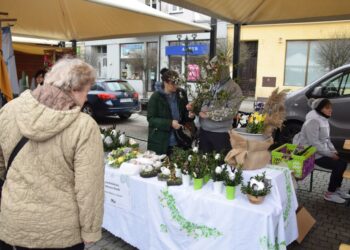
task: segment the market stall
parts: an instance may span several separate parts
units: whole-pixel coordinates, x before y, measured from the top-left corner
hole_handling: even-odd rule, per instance
[[[262,204],[256,205],[249,202],[246,196],[237,189],[235,199],[227,200],[224,194],[213,193],[213,182],[209,181],[201,190],[194,190],[192,186],[175,186],[167,187],[166,182],[158,181],[156,177],[152,178],[143,178],[138,175],[123,174],[124,170],[111,168],[107,164],[105,174],[105,208],[103,226],[108,231],[140,249],[260,249],[284,249],[298,237],[297,221],[295,212],[298,206],[296,196],[292,184],[290,172],[287,168],[269,165],[262,169],[251,171],[243,171],[243,182],[247,182],[252,176],[266,171],[266,176],[271,182],[272,187],[271,191]]]

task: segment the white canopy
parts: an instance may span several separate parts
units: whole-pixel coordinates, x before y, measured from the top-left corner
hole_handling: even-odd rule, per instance
[[[130,37],[161,34],[180,33],[201,32],[211,29],[207,26],[188,22],[176,18],[156,10],[135,0],[27,0],[0,0],[0,12],[7,12],[11,18],[17,18],[17,23],[11,28],[14,35],[53,39],[68,41],[69,40],[79,40],[77,41],[111,38]]]
[[[323,21],[346,20],[350,19],[350,0],[163,0],[166,2],[189,9],[233,23],[252,24],[282,23],[295,22],[310,22]]]

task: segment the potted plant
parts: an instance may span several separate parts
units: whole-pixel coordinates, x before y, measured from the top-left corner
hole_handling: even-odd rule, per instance
[[[211,154],[209,154],[208,164],[208,168],[210,176],[214,183],[213,185],[215,194],[216,193],[221,193],[223,185],[224,176],[224,172],[223,170],[227,167],[221,164],[225,163],[224,162],[224,155],[219,153],[214,152]]]
[[[170,160],[167,156],[164,160],[163,165],[160,169],[160,172],[158,174],[158,180],[163,181],[167,181],[169,179],[171,172],[172,167],[171,166]]]
[[[182,185],[182,181],[181,177],[177,177],[176,174],[175,169],[174,168],[171,172],[170,176],[167,181],[167,186],[175,186]]]
[[[188,175],[189,175],[189,171],[188,167],[189,167],[188,159],[189,151],[179,147],[174,147],[173,152],[170,158],[171,158],[171,162],[175,169],[175,172],[177,177],[181,177],[183,175],[181,174]]]
[[[190,185],[191,179],[191,171],[189,161],[185,161],[182,165],[181,170],[182,176],[182,180],[185,187],[186,185],[186,187]]]
[[[235,198],[236,186],[240,185],[241,184],[243,179],[242,174],[242,168],[240,167],[234,168],[236,167],[232,167],[229,165],[227,165],[225,173],[224,180],[226,188],[226,198],[230,200],[232,200]]]
[[[211,173],[210,164],[210,159],[211,157],[207,154],[202,154],[201,156],[202,160],[203,172],[204,170],[203,183],[206,184],[210,179],[211,175],[210,171]]]
[[[112,150],[109,154],[108,152],[107,161],[108,165],[115,168],[119,168],[123,162],[126,162],[132,159],[137,157],[138,152],[131,148],[127,147],[121,147],[114,150]]]
[[[122,133],[114,128],[106,128],[108,129],[101,128],[100,130],[101,134],[101,138],[103,142],[104,151],[107,152],[109,152],[123,146],[124,145],[120,143],[119,138],[120,137]]]
[[[101,128],[100,130],[101,134],[101,138],[103,142],[104,150],[105,152],[109,152],[113,150],[115,150],[121,147],[129,147],[134,149],[137,150],[139,146],[139,145],[134,139],[130,138],[129,140],[124,132],[117,131],[115,127],[113,128],[106,128],[108,129]]]
[[[217,84],[223,76],[224,72],[229,71],[229,64],[230,60],[226,53],[218,53],[214,58],[210,60],[206,60],[199,64],[200,70],[200,74],[196,77],[194,86],[194,90],[183,80],[183,84],[187,90],[189,96],[192,100],[192,102],[188,104],[188,108],[198,115],[201,110],[204,103],[209,102],[210,104],[209,109],[213,110],[211,118],[213,120],[220,121],[222,118],[222,113],[228,113],[234,115],[238,112],[240,105],[243,100],[242,93],[238,91],[233,92],[222,90],[215,94],[213,94],[213,90]],[[226,102],[232,102],[233,105],[230,105],[230,108],[226,107]]]
[[[213,181],[213,185],[214,193],[221,194],[223,187],[223,183],[225,179],[225,175],[226,169],[227,168],[226,164],[222,164],[224,165],[217,166],[212,168],[211,172],[211,176]]]
[[[272,185],[271,187],[270,181],[265,178],[265,173],[264,171],[261,175],[257,175],[253,177],[251,177],[247,184],[247,185],[242,184],[241,190],[243,194],[246,194],[250,202],[254,204],[259,204],[263,202],[264,198],[270,192]]]
[[[190,169],[192,170],[191,173],[192,178],[193,176],[194,182],[194,189],[197,190],[202,188],[203,184],[203,178],[206,172],[205,170],[206,168],[206,162],[203,161],[202,155],[198,153],[195,153],[188,156],[189,164]]]
[[[143,166],[140,172],[140,176],[144,178],[149,178],[157,176],[157,170],[152,166],[150,165],[146,165],[148,166]]]
[[[271,94],[265,104],[257,108],[256,107],[256,112],[252,113],[247,119],[244,115],[239,123],[246,123],[246,128],[240,127],[235,129],[236,131],[247,139],[254,140],[265,140],[272,136],[273,131],[277,128],[281,129],[283,123],[285,119],[285,104],[286,90],[279,91],[277,87]]]

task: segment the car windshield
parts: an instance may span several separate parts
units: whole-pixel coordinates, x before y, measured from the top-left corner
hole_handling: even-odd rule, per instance
[[[105,82],[101,84],[104,86],[105,90],[106,89],[113,92],[120,91],[134,91],[133,87],[127,82]]]

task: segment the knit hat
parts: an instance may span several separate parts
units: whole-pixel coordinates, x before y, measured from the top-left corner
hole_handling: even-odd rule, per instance
[[[311,108],[317,111],[321,112],[322,109],[327,105],[331,104],[330,100],[326,98],[322,98],[314,99],[310,98],[312,99],[309,99],[308,103]]]

